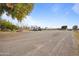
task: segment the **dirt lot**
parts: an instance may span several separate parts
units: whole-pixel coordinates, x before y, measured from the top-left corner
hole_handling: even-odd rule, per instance
[[[73,35],[73,32],[71,31],[57,31],[53,30],[51,31],[38,31],[24,32],[1,32],[0,35],[0,55],[4,55],[2,56],[6,55],[13,56],[18,56],[16,55],[21,56],[70,56],[77,55],[75,56],[79,55],[78,52],[78,47],[76,41],[76,40]]]

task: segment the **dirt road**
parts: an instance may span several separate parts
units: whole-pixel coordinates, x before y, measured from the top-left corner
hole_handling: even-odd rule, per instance
[[[6,55],[13,56],[18,56],[16,55],[21,56],[70,56],[77,55],[75,56],[79,55],[78,51],[77,44],[74,37],[72,33],[72,31],[37,31],[35,32],[25,32],[11,33],[5,33],[7,34],[3,33],[0,33],[0,55],[5,56],[5,55],[8,56]]]

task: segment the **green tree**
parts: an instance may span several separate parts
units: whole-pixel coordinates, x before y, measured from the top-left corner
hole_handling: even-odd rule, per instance
[[[0,20],[0,26],[1,30],[7,29],[14,30],[14,29],[17,30],[18,28],[19,27],[13,24],[8,21],[4,20]]]
[[[73,27],[73,30],[77,30],[78,28],[77,24],[76,26],[75,24]]]
[[[33,8],[33,5],[35,4],[29,3],[0,3],[0,16],[5,12],[7,12],[7,15],[12,17],[14,19],[15,18],[20,21],[23,20],[23,19],[25,16],[30,14]]]

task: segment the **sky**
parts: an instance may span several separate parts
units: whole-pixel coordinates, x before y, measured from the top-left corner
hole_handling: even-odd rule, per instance
[[[74,25],[78,25],[79,27],[79,4],[75,3],[36,3],[34,6],[33,10],[32,11],[29,15],[25,17],[21,23],[17,23],[19,22],[15,19],[10,18],[12,17],[6,16],[6,14],[5,12],[2,16],[2,18],[8,20],[13,23],[18,25],[18,24],[22,26],[33,26],[31,25],[36,26],[36,25],[39,26],[44,27],[55,28],[59,28],[64,25],[65,25],[69,26],[67,27],[70,28]]]

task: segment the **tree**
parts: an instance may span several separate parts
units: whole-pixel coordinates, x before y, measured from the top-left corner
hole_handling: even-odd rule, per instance
[[[4,20],[0,20],[0,26],[1,30],[10,29],[8,30],[13,30],[13,29],[17,30],[18,28],[19,27],[13,24],[8,21]]]
[[[7,14],[5,15],[10,16],[14,19],[16,18],[16,19],[20,21],[23,20],[23,19],[25,16],[30,14],[33,8],[33,5],[35,4],[29,3],[0,3],[0,16],[5,12],[7,12]]]
[[[73,30],[77,30],[78,28],[77,24],[76,26],[75,24],[73,27]]]
[[[62,26],[61,28],[62,30],[66,30],[67,28],[67,26]]]

